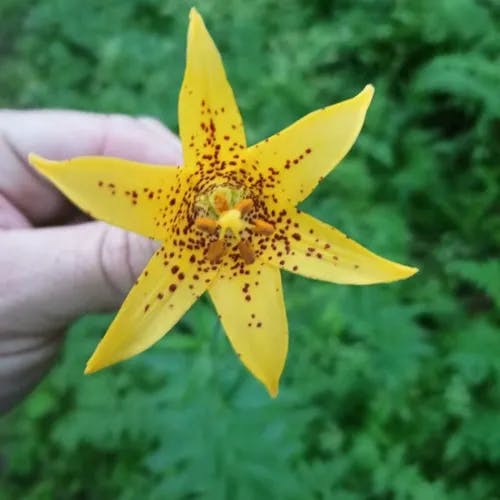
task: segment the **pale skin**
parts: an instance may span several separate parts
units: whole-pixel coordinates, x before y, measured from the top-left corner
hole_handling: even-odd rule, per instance
[[[177,137],[153,118],[132,118],[120,115],[104,115],[66,111],[6,111],[0,111],[0,412],[6,412],[26,396],[47,372],[55,361],[69,323],[86,312],[109,311],[117,308],[154,251],[155,242],[100,222],[90,221],[27,164],[27,155],[33,150],[46,157],[58,160],[79,156],[98,155],[114,156],[142,162],[175,165],[182,163],[181,147]]]

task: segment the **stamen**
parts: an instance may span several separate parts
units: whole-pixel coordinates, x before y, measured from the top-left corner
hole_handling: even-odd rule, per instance
[[[258,219],[254,221],[253,231],[257,233],[258,234],[267,235],[271,235],[274,231],[274,226],[267,222],[260,219]]]
[[[218,263],[224,254],[226,250],[226,246],[224,240],[219,240],[210,243],[207,249],[206,257],[211,264]]]
[[[194,217],[194,228],[214,236],[218,241],[206,242],[205,259],[211,264],[217,264],[224,259],[227,253],[238,249],[238,256],[231,252],[230,257],[235,257],[239,262],[248,265],[256,262],[256,255],[251,245],[247,231],[266,236],[272,235],[275,229],[272,224],[262,219],[248,220],[253,218],[252,214],[256,204],[252,197],[245,197],[244,189],[227,185],[220,185],[207,192],[200,195],[197,201],[196,207],[200,212],[201,217]]]
[[[197,228],[210,234],[214,234],[217,230],[217,224],[214,220],[207,217],[200,217],[195,220],[195,224]]]
[[[214,206],[217,213],[221,214],[226,211],[229,210],[229,204],[226,196],[222,193],[216,193],[214,197]]]
[[[255,260],[255,254],[252,248],[248,242],[243,240],[242,240],[237,245],[240,255],[246,264],[252,264]]]
[[[249,213],[252,209],[254,204],[252,199],[248,198],[247,198],[238,202],[234,207],[236,209],[240,211],[242,215],[245,215]]]

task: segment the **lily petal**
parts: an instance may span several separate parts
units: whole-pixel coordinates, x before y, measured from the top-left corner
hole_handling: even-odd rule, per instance
[[[278,392],[279,379],[285,363],[288,347],[288,331],[286,313],[282,290],[280,271],[267,265],[256,264],[246,267],[247,273],[228,276],[220,275],[210,287],[209,292],[231,344],[243,363],[255,377],[265,385],[271,396],[275,397]]]
[[[253,165],[257,164],[260,170],[266,174],[266,181],[269,187],[282,189],[285,195],[292,204],[297,204],[308,196],[317,185],[346,155],[354,143],[362,127],[368,107],[374,92],[372,85],[368,85],[357,96],[309,114],[277,134],[249,148],[247,152],[248,162]]]
[[[85,373],[91,373],[140,353],[152,345],[171,329],[208,287],[216,272],[199,264],[202,260],[202,253],[179,249],[173,245],[164,244],[154,255],[125,300],[119,312],[88,362]]]
[[[266,250],[262,257],[266,261],[283,269],[311,278],[341,284],[371,284],[389,282],[405,279],[416,273],[418,269],[393,262],[373,253],[351,239],[340,231],[294,208],[288,208],[287,216],[291,222],[282,228],[284,236],[274,240],[275,248]]]
[[[208,169],[222,159],[226,162],[238,160],[240,151],[246,147],[246,141],[241,116],[231,88],[228,82],[220,55],[198,12],[193,8],[190,12],[190,20],[188,36],[186,69],[179,97],[179,128],[182,141],[185,165]]]
[[[105,157],[79,157],[64,161],[51,161],[30,153],[29,158],[30,164],[57,186],[69,199],[85,212],[93,217],[152,238],[165,239],[165,230],[162,226],[160,213],[173,197],[177,185],[181,170],[175,167],[145,164],[121,159]]]

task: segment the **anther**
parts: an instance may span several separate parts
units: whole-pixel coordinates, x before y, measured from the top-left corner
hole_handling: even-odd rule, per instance
[[[206,256],[209,262],[213,264],[219,262],[226,250],[226,246],[224,240],[217,240],[217,241],[210,243],[207,249]]]
[[[200,217],[195,220],[195,224],[197,228],[210,234],[214,234],[217,230],[217,224],[214,220],[207,217]]]
[[[238,202],[234,207],[235,209],[239,210],[242,215],[245,215],[249,213],[252,209],[254,204],[252,199],[248,198],[247,198]]]
[[[255,255],[253,250],[249,243],[246,241],[242,240],[237,245],[240,255],[246,264],[252,264],[255,260]]]
[[[216,193],[214,197],[214,207],[217,212],[217,213],[221,214],[229,209],[229,204],[227,198],[224,194],[220,193]]]
[[[267,222],[260,219],[258,219],[254,221],[254,226],[252,227],[253,231],[257,233],[258,234],[267,235],[271,235],[274,231],[274,226]]]

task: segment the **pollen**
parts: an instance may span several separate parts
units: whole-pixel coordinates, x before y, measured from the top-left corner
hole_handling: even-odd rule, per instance
[[[267,222],[260,219],[258,219],[254,221],[254,225],[252,228],[255,233],[265,235],[271,235],[274,231],[274,226],[271,224]]]
[[[242,215],[247,215],[252,209],[254,204],[252,199],[248,198],[246,198],[237,203],[234,207],[235,209],[240,211]]]
[[[214,220],[208,217],[200,217],[195,220],[195,224],[197,228],[201,229],[201,230],[210,234],[215,234],[217,231],[217,222]]]
[[[246,264],[252,264],[255,260],[255,254],[250,244],[245,240],[241,240],[238,244],[238,248],[240,255],[245,263]]]
[[[220,239],[209,244],[206,255],[209,262],[213,264],[219,262],[224,255],[226,251],[226,246],[224,240]]]
[[[226,211],[229,210],[229,203],[225,194],[221,193],[216,193],[214,196],[214,207],[216,211],[218,214],[222,214]]]

